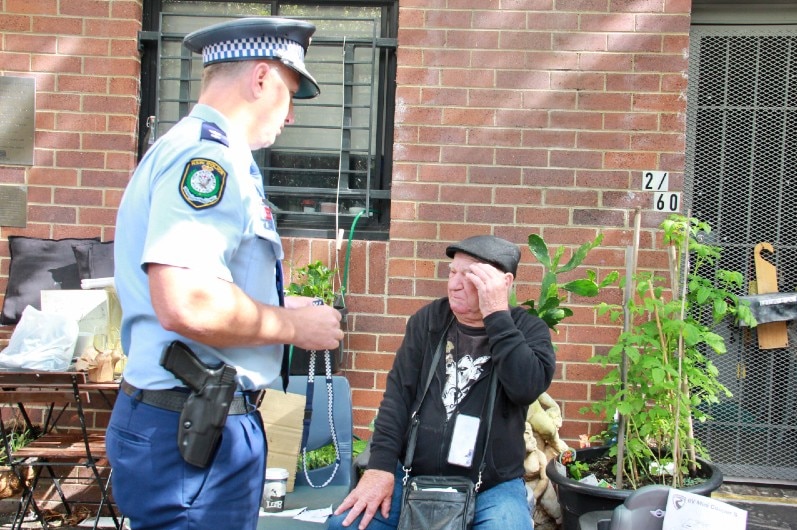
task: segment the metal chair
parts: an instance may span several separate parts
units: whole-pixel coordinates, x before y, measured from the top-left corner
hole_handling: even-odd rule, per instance
[[[116,528],[121,529],[124,521],[117,515],[109,496],[108,488],[110,473],[104,478],[97,465],[105,458],[105,432],[88,432],[84,412],[84,402],[90,401],[85,372],[0,372],[0,407],[15,408],[21,417],[25,430],[37,435],[31,442],[19,448],[10,442],[13,431],[0,414],[0,433],[8,464],[20,481],[22,491],[12,528],[21,528],[26,514],[31,508],[44,529],[50,527],[34,495],[41,479],[51,480],[67,515],[71,515],[73,504],[86,504],[85,500],[71,499],[63,492],[62,481],[73,468],[84,468],[91,471],[92,484],[99,492],[98,507],[94,524],[95,530],[100,519],[99,515],[105,509],[110,515]],[[41,426],[34,426],[30,416],[29,405],[39,405],[42,412]],[[26,481],[28,468],[33,469],[31,484]]]
[[[284,511],[305,507],[309,509],[336,507],[352,489],[353,460],[352,456],[353,432],[351,390],[348,380],[342,376],[332,376],[332,403],[328,404],[328,395],[326,381],[323,376],[316,376],[312,396],[312,414],[303,429],[307,429],[307,452],[333,443],[330,421],[330,412],[334,423],[334,428],[337,438],[340,460],[336,469],[334,464],[320,468],[306,471],[298,470],[293,490],[286,495]],[[258,525],[258,530],[276,529],[285,530],[318,530],[319,524],[281,517],[261,516]],[[306,395],[308,386],[308,376],[291,376],[287,392]],[[281,382],[276,382],[269,392],[282,391]]]

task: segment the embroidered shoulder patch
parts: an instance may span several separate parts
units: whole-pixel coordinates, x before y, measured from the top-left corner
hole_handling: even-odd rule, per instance
[[[221,166],[212,160],[196,158],[190,160],[186,165],[180,183],[180,192],[185,201],[194,209],[201,209],[211,207],[217,204],[222,198],[226,181],[227,173]]]

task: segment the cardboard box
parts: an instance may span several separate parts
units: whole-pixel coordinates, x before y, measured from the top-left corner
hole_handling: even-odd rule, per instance
[[[268,389],[259,409],[263,418],[268,446],[267,460],[266,465],[270,468],[285,468],[289,474],[287,492],[293,492],[297,466],[297,460],[300,449],[303,426],[303,420],[306,397],[300,394],[285,393],[280,390]]]
[[[115,322],[115,314],[121,314],[116,308],[118,302],[114,292],[104,289],[91,289],[87,290],[41,290],[41,309],[45,312],[55,313],[74,318],[78,323],[80,332],[109,336],[114,329],[118,334],[119,322]]]

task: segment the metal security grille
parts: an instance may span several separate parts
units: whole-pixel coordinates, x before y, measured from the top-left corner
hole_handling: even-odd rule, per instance
[[[776,252],[764,256],[777,268],[779,292],[797,292],[797,85],[797,26],[755,27],[729,26],[693,26],[691,35],[687,122],[687,152],[685,197],[693,215],[712,225],[711,241],[724,249],[720,267],[744,272],[746,282],[743,294],[748,294],[755,277],[753,248],[760,242],[771,242]],[[696,427],[696,434],[726,476],[784,482],[797,482],[797,452],[793,446],[797,436],[797,322],[789,322],[789,347],[778,349],[759,349],[756,331],[727,325],[719,331],[726,339],[728,353],[713,357],[733,397],[711,407],[712,421]]]

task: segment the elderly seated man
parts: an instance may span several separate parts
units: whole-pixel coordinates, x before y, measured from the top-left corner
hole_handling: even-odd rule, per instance
[[[376,419],[367,469],[358,483],[328,521],[328,528],[395,529],[400,518],[404,459],[411,414],[421,399],[418,436],[411,471],[412,475],[436,475],[465,476],[481,484],[477,494],[473,530],[531,530],[533,525],[523,480],[525,451],[524,432],[527,409],[548,387],[554,374],[555,356],[547,324],[520,307],[509,307],[509,297],[521,253],[515,244],[494,236],[473,236],[446,248],[446,255],[453,260],[449,264],[448,295],[425,306],[409,319],[403,343],[398,349]],[[493,371],[498,381],[489,439],[485,442],[488,421],[485,404]],[[479,427],[464,436],[453,436],[457,423],[477,419]],[[439,364],[431,366],[439,341],[446,341]],[[432,369],[434,374],[424,400],[421,394]],[[458,456],[462,454],[472,454],[469,464]],[[479,469],[481,461],[487,465],[481,473]]]

